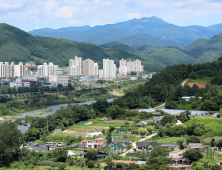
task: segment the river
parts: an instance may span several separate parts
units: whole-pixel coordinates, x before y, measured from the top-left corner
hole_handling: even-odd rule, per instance
[[[92,101],[90,102],[75,103],[67,104],[61,104],[47,107],[46,109],[38,109],[33,111],[22,113],[21,115],[13,117],[12,119],[25,118],[25,116],[35,116],[35,115],[39,117],[46,117],[53,114],[62,107],[67,108],[69,104],[70,105],[91,105],[91,104],[96,102],[97,101]],[[28,126],[19,125],[18,128],[22,133],[26,132],[27,131],[29,126],[31,125],[29,124],[26,125]],[[49,110],[47,109],[52,109],[52,111],[43,113],[42,115],[38,115],[38,113],[44,110]],[[117,98],[113,98],[111,99],[107,99],[107,102],[111,102]],[[1,121],[1,122],[5,122],[3,121],[5,120]]]

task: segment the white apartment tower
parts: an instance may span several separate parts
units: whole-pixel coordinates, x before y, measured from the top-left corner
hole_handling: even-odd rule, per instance
[[[82,67],[82,58],[80,57],[75,56],[75,59],[73,59],[69,60],[68,77],[69,76],[78,76],[82,75],[82,69],[81,71]]]
[[[57,66],[55,65],[51,62],[50,61],[48,66],[47,62],[44,62],[43,65],[39,65],[38,68],[38,73],[40,77],[48,77],[49,75],[53,75],[56,70],[57,72]]]
[[[104,78],[116,78],[116,64],[114,64],[114,60],[104,59],[103,60],[103,74]]]
[[[87,76],[98,76],[98,63],[96,63],[93,61],[89,59],[86,59],[86,60],[82,62],[82,75]]]
[[[0,77],[8,77],[6,78],[13,77],[21,77],[26,76],[27,72],[27,69],[25,65],[23,65],[22,61],[21,63],[20,61],[18,65],[14,65],[14,62],[11,62],[11,65],[9,65],[9,62],[5,62],[3,65],[3,62],[0,62]]]
[[[122,74],[127,75],[127,61],[122,58],[123,59],[119,61],[119,73]]]
[[[141,65],[141,61],[137,59],[133,62],[130,60],[127,62],[127,73],[129,73],[134,72],[139,73],[143,72],[144,68],[144,67],[145,66]]]

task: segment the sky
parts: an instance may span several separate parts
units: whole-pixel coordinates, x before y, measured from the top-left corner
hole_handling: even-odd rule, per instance
[[[57,29],[62,27],[79,26],[89,25],[91,26],[109,24],[125,21],[136,18],[148,17],[155,16],[162,19],[167,22],[180,26],[196,25],[207,26],[222,23],[222,0],[0,0],[0,23],[6,23],[14,26],[26,31],[42,28],[50,28]]]

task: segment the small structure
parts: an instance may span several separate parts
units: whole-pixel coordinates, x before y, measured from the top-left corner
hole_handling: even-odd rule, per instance
[[[143,121],[142,121],[138,123],[137,122],[137,126],[146,126],[147,124],[147,122]]]
[[[107,158],[105,157],[109,155],[110,154],[100,152],[98,152],[98,156],[97,154],[96,158]],[[83,157],[84,159],[87,152],[87,150],[83,150],[85,151],[79,154],[83,155]]]
[[[190,101],[191,98],[195,98],[194,99],[197,97],[193,96],[185,96],[181,98],[187,100],[185,101]],[[202,97],[199,97],[199,99],[202,99]]]
[[[131,139],[125,138],[113,138],[113,143],[119,142],[125,144],[131,144],[132,143]]]
[[[67,156],[72,156],[77,154],[73,153],[70,149],[67,154]]]
[[[204,148],[202,143],[190,143],[186,146],[187,150],[199,150],[200,148]]]
[[[139,149],[147,149],[147,148],[152,150],[154,148],[158,146],[159,146],[157,142],[156,141],[154,142],[139,142],[136,144],[136,148]]]
[[[108,117],[107,118],[108,121],[112,121],[112,117],[110,116]]]
[[[180,150],[180,146],[178,144],[170,143],[162,143],[158,146],[160,146],[166,149],[175,150]]]
[[[184,159],[183,153],[187,150],[185,149],[181,150],[180,150],[169,152],[169,156],[168,157],[172,159],[174,164],[183,164],[185,160],[186,162],[186,159]]]
[[[54,134],[61,133],[62,133],[64,132],[60,129],[55,129],[54,132]]]
[[[77,124],[82,125],[83,125],[83,122],[80,122]]]
[[[127,133],[126,132],[126,130],[124,129],[119,129],[117,130],[119,134]]]
[[[95,133],[90,133],[86,135],[86,137],[90,137],[103,135],[103,133],[101,132],[93,132]]]
[[[131,130],[131,134],[139,134],[138,129],[134,129],[136,130]]]
[[[32,145],[32,150],[39,151],[44,151],[45,152],[49,151],[49,147],[51,146],[41,145],[34,145],[33,147]]]
[[[72,148],[76,148],[80,145],[76,144],[73,144],[69,147]]]
[[[146,164],[146,161],[137,161],[136,165],[137,164],[142,165],[142,164]]]

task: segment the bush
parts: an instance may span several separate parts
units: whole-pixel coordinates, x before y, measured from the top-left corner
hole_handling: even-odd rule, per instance
[[[66,164],[62,163],[61,162],[58,166],[58,170],[63,170],[67,167]]]

